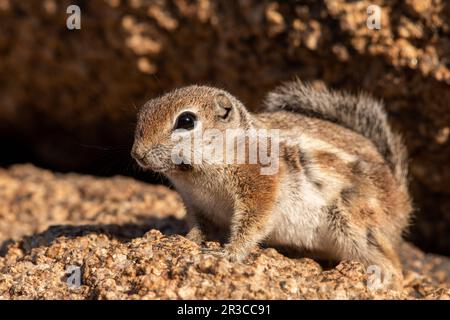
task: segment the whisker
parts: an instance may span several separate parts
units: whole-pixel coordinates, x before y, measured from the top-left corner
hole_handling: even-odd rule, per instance
[[[89,145],[88,144],[76,143],[77,145],[81,147],[86,148],[103,151],[123,151],[130,150],[130,146],[129,145],[125,145],[107,146]]]

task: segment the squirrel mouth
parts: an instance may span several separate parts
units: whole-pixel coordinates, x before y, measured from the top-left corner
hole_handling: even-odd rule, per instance
[[[164,172],[169,170],[170,169],[169,166],[164,165],[159,163],[157,164],[154,163],[150,164],[146,161],[145,162],[145,157],[141,159],[135,159],[137,163],[140,167],[144,169],[149,170],[156,172]]]
[[[155,172],[164,172],[169,170],[170,169],[170,165],[167,165],[161,162],[157,161],[146,165],[146,169],[148,169]]]
[[[159,173],[163,173],[170,170],[170,167],[166,166],[158,166],[150,165],[152,166],[147,165],[146,166],[142,166],[144,169]]]

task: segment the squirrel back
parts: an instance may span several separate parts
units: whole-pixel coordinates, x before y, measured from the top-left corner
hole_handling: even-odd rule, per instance
[[[387,120],[387,116],[383,104],[362,93],[357,96],[350,95],[339,92],[326,89],[319,91],[314,89],[309,85],[297,80],[283,84],[268,94],[265,100],[265,111],[275,111],[284,110],[304,114],[304,115],[329,121],[345,127],[358,133],[372,141],[380,153],[388,163],[396,179],[403,188],[407,189],[407,153],[401,137],[392,130]]]

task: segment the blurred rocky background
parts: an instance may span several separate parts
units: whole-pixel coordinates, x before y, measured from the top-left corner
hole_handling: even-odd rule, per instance
[[[257,110],[266,92],[281,82],[297,76],[318,86],[324,85],[353,92],[363,90],[384,101],[394,127],[404,134],[411,157],[411,187],[416,205],[416,216],[409,238],[425,251],[450,255],[450,30],[450,2],[443,0],[303,1],[217,0],[78,0],[0,0],[0,142],[2,147],[0,162],[5,168],[14,163],[30,162],[53,171],[73,171],[98,175],[137,175],[130,167],[128,152],[131,142],[136,108],[149,98],[175,87],[194,83],[209,84],[225,88],[237,96],[253,110]],[[66,29],[67,8],[71,3],[81,7],[81,30]],[[380,30],[370,30],[367,26],[367,6],[377,3],[382,9]]]

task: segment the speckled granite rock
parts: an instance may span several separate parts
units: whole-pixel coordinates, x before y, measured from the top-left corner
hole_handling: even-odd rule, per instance
[[[450,129],[450,6],[446,0],[372,0],[368,1],[334,0],[311,1],[207,0],[192,1],[184,0],[85,0],[0,0],[0,135],[3,151],[0,161],[20,152],[27,161],[31,159],[48,167],[64,170],[88,170],[99,173],[121,170],[129,153],[98,151],[106,146],[129,145],[135,110],[132,105],[138,105],[149,97],[177,86],[194,83],[208,83],[224,87],[242,99],[253,109],[257,109],[264,94],[282,80],[292,79],[295,75],[319,85],[323,84],[352,91],[364,90],[385,101],[394,125],[404,133],[412,157],[411,168],[415,201],[423,210],[418,210],[413,239],[423,247],[450,254]],[[82,14],[82,30],[68,31],[66,27],[66,9],[69,4],[80,4]],[[367,6],[377,4],[382,7],[381,30],[369,30],[366,25]]]
[[[426,254],[406,243],[401,250],[405,266],[405,290],[399,293],[385,290],[369,290],[366,284],[367,276],[363,267],[357,262],[342,262],[333,268],[324,269],[316,262],[308,258],[294,259],[283,256],[274,249],[257,249],[242,263],[235,263],[201,251],[200,247],[181,236],[187,231],[183,221],[184,209],[176,193],[164,187],[148,185],[124,177],[98,178],[86,176],[56,174],[30,166],[20,165],[6,170],[0,169],[0,238],[0,299],[210,299],[214,298],[237,299],[450,299],[450,259]],[[80,268],[81,282],[78,288],[67,285],[68,270],[71,266]],[[220,244],[209,242],[209,248],[217,248]]]

